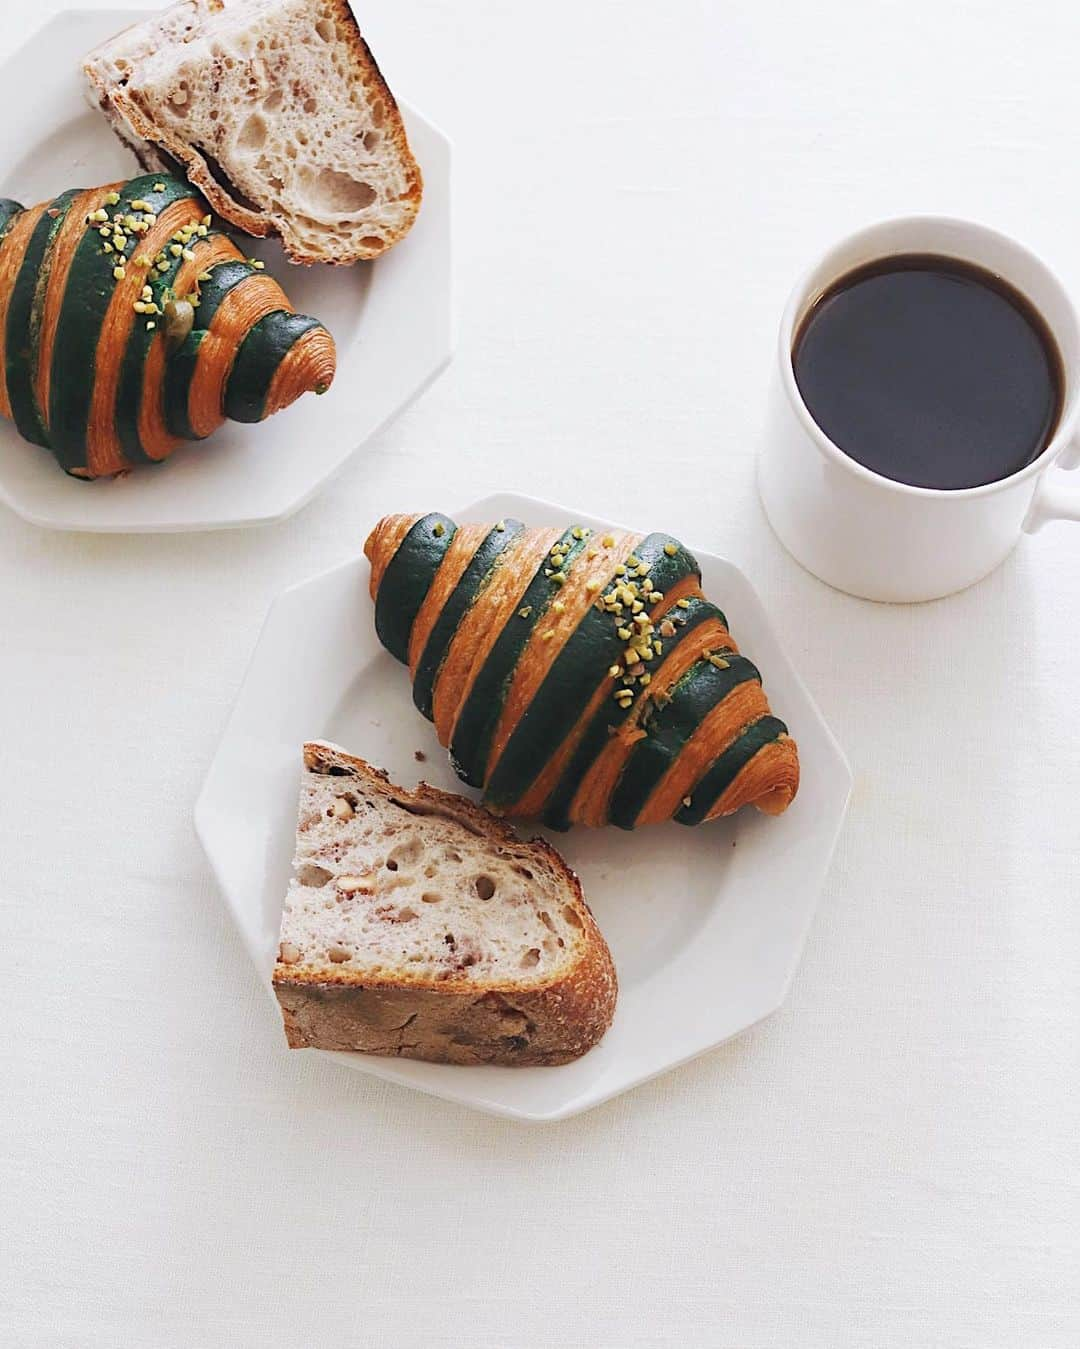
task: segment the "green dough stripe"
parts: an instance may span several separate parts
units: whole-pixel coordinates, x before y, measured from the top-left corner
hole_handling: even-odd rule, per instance
[[[0,198],[0,232],[0,245],[6,236],[7,227],[15,217],[25,209],[21,203],[9,198]]]
[[[240,346],[228,377],[225,393],[224,410],[229,419],[245,423],[260,422],[265,415],[265,406],[272,381],[280,365],[295,344],[306,332],[322,326],[319,321],[306,315],[283,311],[275,311],[265,315],[251,327]]]
[[[376,598],[376,631],[381,642],[394,657],[407,664],[409,644],[413,623],[457,529],[456,524],[444,515],[433,513],[423,517],[408,531],[386,568]]]
[[[163,390],[164,421],[169,434],[188,440],[199,440],[205,438],[196,434],[190,421],[189,398],[200,346],[207,334],[205,328],[192,329],[184,341],[169,357],[166,363]]]
[[[210,280],[199,284],[199,302],[195,315],[196,326],[181,345],[171,355],[166,366],[164,386],[164,411],[166,427],[171,434],[189,440],[203,439],[195,433],[190,420],[189,399],[200,347],[210,327],[216,311],[228,293],[250,276],[259,274],[251,263],[237,259],[225,259],[207,268]]]
[[[55,238],[67,215],[71,203],[80,189],[65,191],[48,205],[32,231],[13,285],[9,301],[5,338],[6,348],[5,375],[12,416],[21,437],[47,449],[50,443],[47,429],[34,390],[41,336],[41,321]]]
[[[696,825],[701,823],[719,798],[740,772],[760,750],[788,731],[784,722],[772,716],[765,716],[748,726],[732,744],[717,759],[689,794],[691,804],[680,809],[674,817],[681,825]]]
[[[465,616],[490,582],[504,553],[524,532],[525,526],[517,520],[506,520],[490,531],[480,543],[434,623],[417,667],[413,683],[413,699],[416,706],[429,720],[433,719],[433,702],[434,688],[454,635]]]
[[[481,787],[493,736],[518,662],[539,620],[558,596],[562,585],[544,572],[555,572],[549,552],[543,560],[495,641],[475,680],[455,725],[450,748],[451,761],[458,775],[471,786]],[[577,526],[565,530],[557,545],[564,555],[563,572],[567,574],[589,544],[589,536]],[[584,536],[580,539],[574,539],[574,528]]]
[[[161,313],[148,317],[137,314],[128,337],[118,385],[115,416],[117,433],[124,455],[133,462],[158,462],[147,455],[139,435],[139,421],[146,392],[145,365],[154,340],[163,340],[165,321]],[[151,288],[153,301],[161,311],[174,296],[176,278],[185,261],[182,255],[174,258],[169,254],[169,267],[163,273],[155,267],[147,274],[146,282]],[[201,238],[194,238],[188,246],[193,252],[211,237],[209,233]],[[154,329],[147,329],[147,322],[154,322]],[[166,371],[170,363],[167,359]]]

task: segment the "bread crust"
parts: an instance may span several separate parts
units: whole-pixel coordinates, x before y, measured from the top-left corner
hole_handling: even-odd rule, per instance
[[[377,248],[359,241],[349,253],[307,248],[289,229],[280,227],[269,212],[236,199],[215,177],[204,154],[154,119],[125,86],[108,79],[100,66],[95,63],[96,52],[90,54],[83,64],[83,71],[99,107],[118,138],[134,152],[145,172],[177,172],[177,164],[209,202],[216,213],[239,229],[255,237],[278,236],[288,260],[301,265],[317,264],[346,265],[378,257],[407,235],[419,211],[424,187],[421,170],[412,154],[398,104],[362,34],[347,0],[327,0],[344,32],[344,39],[366,85],[374,85],[385,102],[386,113],[382,131],[392,144],[406,172],[408,188],[400,199],[405,208],[401,225],[386,230],[387,237]]]
[[[346,1050],[448,1063],[534,1066],[563,1064],[581,1056],[600,1040],[612,1022],[617,996],[617,976],[610,952],[585,900],[578,877],[544,838],[522,842],[511,827],[468,799],[421,783],[413,793],[393,785],[385,772],[327,742],[307,742],[303,751],[307,771],[358,779],[422,814],[425,808],[457,819],[464,827],[496,847],[511,844],[540,856],[564,883],[582,929],[579,960],[544,983],[523,986],[512,980],[475,980],[460,976],[437,980],[425,975],[357,976],[343,966],[333,972],[304,970],[277,961],[272,978],[290,1047]]]

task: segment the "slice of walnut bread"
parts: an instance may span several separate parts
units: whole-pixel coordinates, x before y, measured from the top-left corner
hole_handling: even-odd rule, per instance
[[[87,55],[83,67],[93,99],[147,171],[185,173],[222,217],[251,235],[279,234],[287,255],[295,262],[349,263],[381,254],[408,233],[421,204],[422,182],[397,105],[362,37],[347,0],[184,0],[126,29]]]
[[[511,828],[465,798],[421,784],[414,793],[393,786],[384,772],[328,743],[306,743],[294,871],[286,898],[273,981],[290,1046],[345,1050],[463,1064],[556,1065],[578,1058],[601,1039],[613,1017],[618,985],[610,952],[584,900],[578,879],[545,840],[520,841]]]

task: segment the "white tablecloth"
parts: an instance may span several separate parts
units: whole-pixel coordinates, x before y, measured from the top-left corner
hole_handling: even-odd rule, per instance
[[[527,5],[370,0],[359,16],[389,79],[455,139],[459,354],[442,381],[297,518],[264,531],[178,537],[63,537],[0,519],[0,687],[3,1033],[0,1039],[0,1344],[17,1349],[336,1345],[492,1349],[722,1345],[729,1349],[1075,1349],[1080,1340],[1080,675],[1080,529],[1053,525],[972,592],[925,608],[873,607],[830,591],[797,568],[769,533],[753,490],[753,462],[777,317],[792,278],[831,238],[879,216],[925,210],[973,216],[1023,237],[1080,293],[1079,21],[1072,3],[733,0]],[[577,1120],[537,1129],[495,1121],[287,1051],[193,839],[190,810],[270,600],[282,586],[354,553],[372,519],[389,510],[452,506],[503,487],[562,498],[586,510],[671,529],[742,564],[760,590],[857,773],[852,809],[788,1005],[749,1036]],[[2,41],[14,47],[56,0],[8,0]]]

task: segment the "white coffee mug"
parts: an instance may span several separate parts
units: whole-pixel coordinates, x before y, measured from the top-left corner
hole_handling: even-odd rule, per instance
[[[1024,532],[1034,532],[1050,519],[1080,520],[1080,486],[1070,484],[1062,470],[1080,464],[1080,319],[1063,285],[1043,262],[1015,241],[983,226],[955,219],[925,216],[887,221],[862,230],[836,245],[805,275],[792,292],[780,325],[777,369],[770,394],[769,413],[759,459],[759,489],[766,513],[781,542],[804,567],[832,586],[855,595],[879,601],[910,602],[939,598],[975,583],[1003,562]],[[895,254],[936,254],[967,261],[995,273],[1025,295],[1044,318],[1057,343],[1064,364],[1065,384],[1061,416],[1049,445],[1034,461],[1005,479],[966,489],[946,490],[912,486],[883,477],[843,453],[814,422],[793,376],[792,345],[800,323],[816,300],[838,279],[861,265]]]

